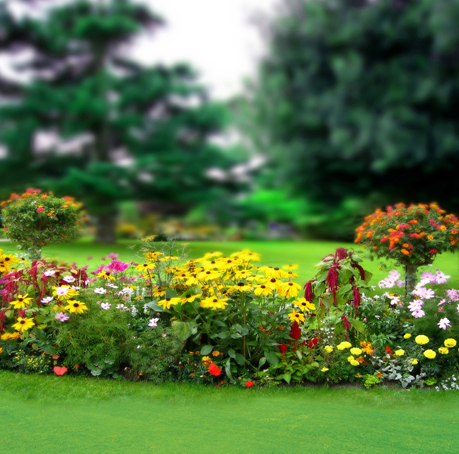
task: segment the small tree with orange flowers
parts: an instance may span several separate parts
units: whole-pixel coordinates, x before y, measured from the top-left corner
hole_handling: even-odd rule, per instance
[[[418,267],[431,264],[438,253],[455,250],[459,239],[459,222],[457,217],[451,214],[446,214],[436,203],[426,204],[412,204],[408,207],[400,202],[393,207],[389,206],[383,211],[379,209],[374,213],[366,217],[364,223],[356,229],[357,235],[355,242],[364,246],[376,257],[395,260],[396,263],[405,267],[406,274],[405,287],[407,292],[412,292],[416,283],[416,274]]]
[[[2,220],[7,238],[14,242],[18,243],[18,248],[24,250],[31,260],[41,259],[41,250],[44,246],[66,242],[76,239],[79,235],[81,224],[87,218],[83,218],[82,204],[69,197],[57,198],[51,193],[43,193],[38,189],[28,189],[23,195],[12,194],[8,200],[0,203]]]

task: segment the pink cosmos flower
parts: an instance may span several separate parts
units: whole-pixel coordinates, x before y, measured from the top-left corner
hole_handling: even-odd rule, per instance
[[[440,329],[446,330],[447,328],[451,326],[451,324],[448,318],[443,318],[439,321],[438,325]]]
[[[113,260],[114,260],[120,255],[117,253],[110,253],[112,254],[108,254],[107,257]]]
[[[62,321],[60,322],[64,322],[68,320],[69,320],[70,317],[66,314],[62,312],[58,312],[55,317],[55,319]]]
[[[168,334],[163,333],[162,336],[163,337],[165,338],[167,335]]]

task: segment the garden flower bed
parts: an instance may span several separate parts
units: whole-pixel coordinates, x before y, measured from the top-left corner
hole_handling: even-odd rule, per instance
[[[226,256],[219,252],[209,252],[199,259],[187,260],[172,242],[158,243],[146,238],[141,245],[138,262],[123,263],[113,254],[103,257],[97,270],[90,273],[87,268],[39,259],[25,261],[11,254],[0,254],[2,305],[0,313],[0,368],[28,373],[67,375],[72,374],[148,380],[153,382],[182,381],[227,386],[255,387],[288,384],[361,384],[367,388],[386,383],[407,387],[433,386],[437,389],[456,389],[458,355],[457,326],[459,291],[447,287],[449,277],[429,264],[419,265],[404,278],[395,270],[390,271],[387,278],[373,285],[371,273],[361,267],[361,255],[341,247],[323,259],[316,267],[315,275],[306,283],[298,281],[296,264],[257,266],[261,256],[246,249]],[[406,251],[419,248],[418,243],[412,248],[400,244]],[[455,218],[445,217],[448,222],[457,224]]]

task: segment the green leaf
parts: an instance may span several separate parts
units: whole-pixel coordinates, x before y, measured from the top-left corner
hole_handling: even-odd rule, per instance
[[[322,361],[324,358],[321,356],[315,356],[315,359],[318,361]]]
[[[274,352],[264,351],[265,356],[269,363],[274,366],[278,364],[279,363],[279,359],[275,353]]]
[[[261,357],[259,361],[259,363],[258,368],[262,367],[266,362],[267,361],[266,357]]]
[[[212,352],[213,348],[213,346],[209,345],[205,345],[201,348],[200,353],[200,354],[204,356],[208,355]]]
[[[366,329],[365,325],[362,321],[358,320],[351,319],[350,321],[349,319],[350,324],[360,333],[364,333]]]
[[[298,357],[299,360],[302,360],[302,353],[297,350],[295,352],[297,357]]]
[[[344,296],[344,294],[352,290],[352,284],[347,284],[342,287],[341,287],[339,291],[339,295]]]
[[[288,372],[284,374],[283,373],[282,378],[289,384],[290,384],[291,378],[291,373],[288,373]]]
[[[365,271],[365,277],[364,282],[367,283],[369,282],[373,275],[374,274],[366,270]]]
[[[6,318],[12,318],[14,313],[13,310],[7,310],[5,313]]]
[[[226,374],[231,381],[234,382],[234,380],[231,373],[231,361],[230,357],[227,361],[225,366],[225,370]]]
[[[176,320],[172,326],[172,329],[177,338],[182,342],[186,342],[187,339],[191,336],[194,325],[194,324],[190,322],[177,321]]]
[[[246,361],[244,357],[239,353],[236,353],[235,357],[235,361],[241,366],[243,366]]]
[[[146,303],[145,305],[150,308],[157,312],[163,312],[166,310],[162,308],[164,307],[159,306],[156,301],[151,301],[153,302]]]

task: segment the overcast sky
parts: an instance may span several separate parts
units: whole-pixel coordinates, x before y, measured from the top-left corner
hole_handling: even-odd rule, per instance
[[[265,48],[259,29],[251,21],[254,15],[258,13],[272,14],[276,0],[143,0],[167,21],[167,25],[152,38],[139,40],[133,50],[135,56],[148,63],[161,61],[167,63],[182,61],[188,61],[201,73],[201,81],[209,86],[213,97],[223,99],[238,93],[242,90],[242,78],[254,74],[257,62]]]

